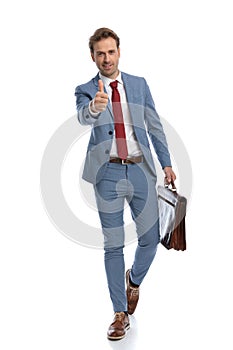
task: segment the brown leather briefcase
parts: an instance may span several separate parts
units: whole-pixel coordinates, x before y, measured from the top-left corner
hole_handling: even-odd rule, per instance
[[[185,197],[179,195],[174,184],[172,184],[171,188],[167,186],[158,186],[158,199],[159,209],[160,231],[160,238],[161,242],[166,249],[182,250],[182,251],[186,250],[186,232],[185,221],[187,201]]]

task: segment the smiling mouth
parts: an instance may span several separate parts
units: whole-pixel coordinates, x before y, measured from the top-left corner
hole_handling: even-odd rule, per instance
[[[106,65],[103,65],[103,68],[108,70],[112,68],[112,65],[108,64],[104,64]]]

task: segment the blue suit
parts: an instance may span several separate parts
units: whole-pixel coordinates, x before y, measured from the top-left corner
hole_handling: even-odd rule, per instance
[[[130,112],[134,128],[135,135],[141,147],[145,161],[151,174],[156,177],[156,172],[149,145],[147,130],[159,160],[162,167],[171,166],[171,162],[166,140],[160,120],[155,108],[153,100],[148,86],[144,78],[133,76],[122,72],[122,78],[126,92]],[[94,118],[90,115],[88,107],[89,102],[94,98],[98,88],[98,81],[99,77],[97,73],[97,76],[87,83],[79,86],[75,90],[78,119],[82,125],[91,125],[93,126],[89,143],[84,167],[83,176],[85,180],[94,184],[98,183],[103,176],[106,169],[106,163],[108,162],[112,143],[114,126],[113,114],[110,101],[105,111],[100,114],[98,118]]]
[[[138,241],[134,262],[131,269],[130,278],[137,285],[141,284],[155,256],[160,237],[159,232],[158,207],[156,188],[156,172],[149,144],[148,133],[162,167],[171,166],[171,162],[165,135],[148,86],[144,78],[133,76],[125,73],[121,73],[133,126],[135,138],[139,144],[143,155],[143,162],[124,165],[120,163],[109,163],[114,130],[114,119],[110,100],[105,111],[94,117],[89,113],[89,103],[95,96],[98,90],[98,75],[87,83],[79,86],[75,90],[78,119],[82,125],[92,125],[91,133],[86,156],[82,178],[94,184],[95,195],[104,237],[105,261],[105,266],[109,289],[114,312],[127,311],[127,301],[124,278],[125,268],[123,251],[125,236],[123,213],[125,198],[130,206],[132,217],[136,226]]]

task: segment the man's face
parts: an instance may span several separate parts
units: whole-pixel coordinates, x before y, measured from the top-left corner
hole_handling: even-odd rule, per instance
[[[113,38],[109,37],[110,38],[103,39],[98,42],[95,43],[93,47],[94,51],[91,55],[93,60],[98,68],[101,74],[109,78],[114,79],[118,76],[118,66],[120,54],[120,49],[116,47],[116,42]]]

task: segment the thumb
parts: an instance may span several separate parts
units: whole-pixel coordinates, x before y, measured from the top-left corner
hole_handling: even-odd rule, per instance
[[[98,80],[98,88],[99,92],[104,92],[104,85],[102,80],[100,80],[102,79]]]

